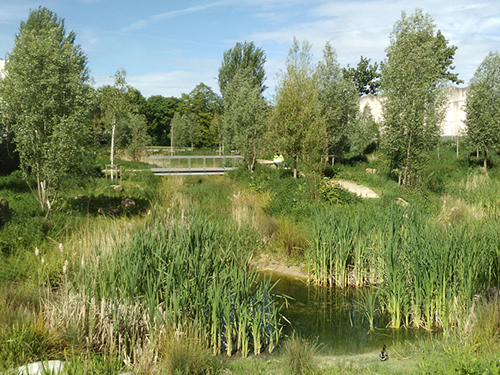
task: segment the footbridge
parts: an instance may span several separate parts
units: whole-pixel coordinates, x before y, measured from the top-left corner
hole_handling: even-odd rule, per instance
[[[151,172],[156,175],[162,176],[175,175],[220,175],[224,174],[228,171],[233,170],[238,168],[239,164],[243,159],[243,157],[238,155],[222,156],[216,155],[210,156],[206,155],[202,156],[175,156],[153,155],[148,158],[151,164],[158,166],[151,169]]]

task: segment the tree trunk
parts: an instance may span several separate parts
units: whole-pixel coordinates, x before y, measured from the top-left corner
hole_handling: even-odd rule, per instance
[[[294,158],[294,167],[293,176],[296,180],[298,176],[297,173],[297,169],[298,155],[295,155]]]
[[[487,166],[487,149],[485,145],[484,150],[484,168],[486,172]]]
[[[112,129],[111,148],[111,153],[110,157],[111,161],[111,181],[113,181],[114,175],[114,142],[116,123],[116,119],[117,118],[113,117],[112,124]]]
[[[174,136],[173,127],[171,127],[171,156],[175,155],[174,154],[173,145]]]
[[[406,185],[409,183],[410,177],[410,154],[412,137],[412,133],[410,133],[410,136],[407,151],[407,160],[406,164],[404,181],[404,185]]]

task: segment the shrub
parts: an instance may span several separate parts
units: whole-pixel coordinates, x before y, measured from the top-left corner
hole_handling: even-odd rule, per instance
[[[315,342],[303,338],[294,333],[286,341],[283,355],[284,359],[284,366],[287,374],[294,375],[304,375],[313,373],[317,367],[314,362],[314,356],[318,355],[319,351],[319,345]]]

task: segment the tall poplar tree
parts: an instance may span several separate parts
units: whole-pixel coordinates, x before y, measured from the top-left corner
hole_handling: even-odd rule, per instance
[[[263,140],[266,127],[268,106],[258,87],[254,86],[252,74],[249,69],[240,69],[227,87],[225,95],[224,106],[224,132],[226,144],[238,150],[240,154],[244,157],[244,161],[248,169],[253,172],[255,167],[257,155],[263,148]]]
[[[2,111],[12,126],[22,169],[28,182],[34,180],[36,185],[29,184],[37,197],[42,209],[51,209],[64,178],[72,172],[76,172],[76,166],[81,165],[87,149],[90,129],[88,121],[92,92],[89,82],[89,72],[87,68],[87,59],[79,45],[75,44],[76,33],[72,32],[67,33],[63,19],[43,6],[31,11],[27,20],[21,23],[12,52],[8,54],[5,66],[6,77],[2,81],[0,91]]]
[[[293,170],[294,177],[297,178],[297,161],[303,156],[308,159],[309,165],[316,164],[321,160],[325,153],[327,145],[326,127],[324,119],[321,115],[321,108],[319,100],[317,78],[311,56],[311,45],[305,41],[301,45],[295,37],[287,58],[285,70],[278,75],[276,89],[276,102],[270,117],[270,145],[287,156],[292,157],[294,161]]]
[[[337,60],[337,55],[334,49],[328,41],[323,51],[323,59],[319,62],[316,73],[320,106],[322,115],[325,121],[327,133],[328,152],[336,157],[343,159],[344,154],[349,145],[349,139],[352,132],[352,127],[358,111],[358,93],[356,89],[355,84],[350,78],[345,76]]]
[[[467,137],[470,144],[484,151],[484,167],[486,170],[488,150],[492,148],[498,148],[500,145],[500,52],[490,52],[477,69],[471,81],[466,100],[466,121]]]
[[[449,80],[459,82],[456,74],[450,73],[454,66],[451,66],[456,47],[447,45],[447,41],[436,27],[432,18],[420,9],[410,16],[403,12],[400,20],[395,23],[390,38],[390,44],[386,50],[387,58],[382,66],[381,87],[384,98],[382,105],[385,122],[384,138],[388,146],[393,168],[404,168],[405,172],[404,183],[411,185],[415,182],[417,173],[425,151],[436,146],[441,135],[441,127],[445,114],[448,97],[446,88]]]
[[[225,96],[225,90],[233,78],[240,69],[249,69],[253,78],[253,86],[258,87],[261,93],[267,88],[264,84],[265,78],[265,72],[264,65],[266,61],[266,57],[264,51],[260,48],[255,46],[253,42],[249,42],[245,41],[243,44],[239,42],[232,48],[224,52],[222,64],[219,70],[218,78],[219,88],[222,95]]]

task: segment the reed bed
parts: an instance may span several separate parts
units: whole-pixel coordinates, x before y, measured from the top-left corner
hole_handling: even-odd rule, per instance
[[[279,312],[272,295],[270,281],[261,281],[256,273],[250,267],[250,257],[244,247],[248,242],[244,232],[238,231],[238,226],[229,221],[218,220],[194,213],[183,213],[179,218],[169,214],[156,215],[144,225],[131,230],[126,241],[114,241],[115,250],[99,252],[99,262],[77,266],[72,277],[74,290],[87,300],[86,306],[103,304],[105,315],[111,320],[105,325],[120,328],[120,316],[129,316],[125,309],[140,320],[132,326],[151,326],[190,327],[198,332],[203,343],[216,354],[224,352],[231,356],[238,350],[244,358],[252,351],[257,355],[263,350],[273,351],[279,340],[280,329]],[[97,320],[91,322],[89,317],[98,315],[87,310],[87,330],[98,328]],[[149,328],[147,335],[153,343],[156,329]],[[109,338],[103,341],[112,343]],[[121,350],[127,349],[122,345]]]
[[[364,206],[350,208],[334,207],[317,211],[312,224],[312,235],[314,241],[308,254],[313,282],[319,285],[344,288],[350,285],[377,285],[381,312],[389,314],[392,327],[411,326],[420,327],[430,330],[437,328],[447,329],[453,326],[464,324],[475,296],[490,288],[498,286],[500,266],[499,262],[500,246],[499,221],[493,218],[444,225],[422,213],[394,206],[383,209]],[[366,303],[366,295],[361,294],[365,317],[373,317],[375,303]]]

